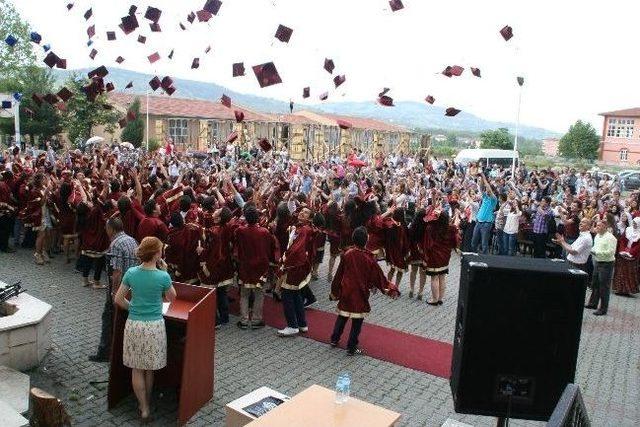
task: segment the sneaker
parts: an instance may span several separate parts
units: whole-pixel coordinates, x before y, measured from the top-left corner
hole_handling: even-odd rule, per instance
[[[300,329],[296,328],[287,327],[285,328],[277,331],[277,334],[282,337],[292,337],[298,334]]]
[[[299,327],[299,332],[303,333],[307,333],[309,329],[306,325],[305,327]]]
[[[304,303],[304,307],[308,307],[317,302],[317,299],[315,298],[311,299],[313,300],[308,300]]]
[[[45,262],[41,254],[37,253],[34,253],[34,260],[37,265],[44,265],[45,263]]]
[[[592,314],[597,316],[601,316],[606,315],[606,312],[601,310],[597,310],[592,313]]]
[[[349,356],[359,355],[363,354],[362,350],[358,349],[360,348],[355,348],[353,349],[349,349],[347,352]]]
[[[237,323],[237,327],[244,330],[248,329],[249,326],[248,323],[242,322],[243,321],[238,321]]]
[[[250,323],[252,329],[257,329],[265,327],[265,322],[262,320],[253,322],[252,320],[251,325]]]

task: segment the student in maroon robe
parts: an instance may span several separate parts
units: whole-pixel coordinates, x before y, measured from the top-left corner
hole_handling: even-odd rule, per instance
[[[324,214],[326,226],[326,235],[329,242],[330,255],[327,273],[327,280],[331,282],[332,278],[336,259],[340,254],[342,250],[341,241],[341,236],[343,224],[346,220],[340,211],[338,205],[335,201],[331,201],[326,205]]]
[[[408,269],[409,246],[405,216],[405,210],[402,208],[396,208],[393,214],[393,225],[385,232],[385,249],[386,261],[390,267],[387,277],[391,282],[395,273],[396,278],[395,283],[399,288],[403,275]]]
[[[274,265],[279,258],[278,242],[267,229],[258,225],[260,219],[259,214],[255,206],[251,204],[245,204],[244,215],[247,225],[241,226],[236,230],[234,238],[234,248],[238,264],[238,277],[240,289],[240,301],[241,317],[237,325],[242,329],[264,327],[263,314],[262,310],[264,296],[262,287],[267,275],[270,265]],[[252,294],[254,298],[252,310],[249,310],[249,299]]]
[[[96,289],[103,289],[107,286],[100,283],[101,274],[105,266],[104,251],[109,247],[109,239],[105,229],[105,223],[106,223],[101,205],[97,202],[84,201],[77,205],[76,211],[77,217],[76,226],[79,236],[79,244],[81,253],[78,263],[83,276],[84,286],[90,286]],[[92,268],[94,272],[93,281],[87,279]]]
[[[164,242],[168,233],[168,229],[166,225],[159,217],[161,213],[160,209],[155,200],[151,199],[144,204],[144,209],[145,217],[139,223],[136,236],[139,243],[145,237],[152,236],[157,238]]]
[[[351,329],[347,346],[348,355],[360,354],[357,344],[364,318],[371,310],[368,300],[372,289],[378,289],[391,298],[396,299],[400,294],[396,285],[388,281],[373,254],[365,249],[368,238],[366,227],[359,227],[353,232],[352,239],[355,246],[347,250],[343,255],[331,285],[330,300],[338,301],[338,314],[331,339],[331,346],[337,346],[348,319],[351,318]]]
[[[75,230],[75,210],[71,203],[73,199],[73,185],[66,181],[61,183],[59,190],[55,194],[55,203],[57,212],[56,217],[58,224],[58,229],[62,242],[62,249],[65,255],[66,263],[70,263],[70,253],[72,245],[77,245],[77,241],[78,235]]]
[[[424,235],[425,227],[424,217],[427,212],[422,208],[417,210],[412,221],[409,226],[407,231],[410,255],[409,256],[410,271],[409,282],[410,287],[409,298],[414,297],[416,279],[419,273],[419,285],[417,299],[422,301],[423,290],[426,283],[426,275],[424,269],[424,258],[421,247]]]
[[[285,317],[287,321],[287,327],[278,331],[278,335],[285,337],[294,336],[301,332],[308,332],[301,290],[308,285],[311,279],[312,264],[315,258],[316,244],[316,233],[310,223],[311,211],[307,208],[303,208],[298,215],[298,225],[291,227],[289,233],[289,245],[283,257],[283,273],[281,286],[281,295]]]
[[[452,250],[457,249],[459,245],[459,236],[457,228],[451,225],[450,226],[449,215],[438,207],[428,211],[425,220],[427,222],[423,240],[423,252],[425,259],[425,274],[431,277],[431,291],[432,295],[431,300],[426,301],[430,305],[443,305],[442,301],[445,291],[446,279]]]
[[[137,231],[140,223],[145,217],[142,206],[140,204],[137,198],[130,198],[124,194],[117,200],[117,207],[118,211],[112,216],[117,216],[121,219],[124,229],[125,234],[135,238],[137,235]]]
[[[167,237],[165,251],[165,260],[169,268],[169,272],[176,281],[184,283],[192,284],[198,281],[199,260],[197,254],[202,229],[196,224],[185,224],[183,218],[179,212],[174,212],[171,216],[170,222],[171,228]]]
[[[13,175],[8,171],[3,173],[0,177],[3,180],[0,180],[0,252],[4,252],[11,253],[16,251],[9,247],[8,240],[12,230],[16,211],[16,201],[13,196],[11,188],[7,183],[8,179],[7,178]]]

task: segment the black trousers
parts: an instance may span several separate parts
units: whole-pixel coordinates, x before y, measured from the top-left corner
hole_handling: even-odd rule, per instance
[[[546,258],[546,249],[547,233],[533,233],[533,254],[534,258]]]
[[[105,260],[103,256],[96,258],[91,257],[84,255],[80,255],[77,265],[82,273],[83,278],[88,278],[91,270],[93,269],[94,273],[93,277],[95,281],[99,281],[101,277],[102,272],[105,266]]]
[[[358,343],[358,338],[363,324],[364,318],[351,318],[351,328],[347,345],[347,349],[351,351],[356,350]],[[331,338],[331,342],[338,343],[344,330],[346,324],[349,318],[344,316],[338,315],[335,323],[333,332]]]
[[[100,340],[97,352],[97,356],[109,356],[111,344],[113,323],[113,313],[114,307],[110,289],[107,290],[105,304],[103,308]]]
[[[6,216],[0,216],[0,251],[7,251],[9,247],[8,244],[9,238],[13,228],[13,216],[4,215]]]
[[[309,284],[306,284],[308,285],[304,287],[300,290],[302,301],[303,299],[303,304],[307,302],[316,301],[316,298],[314,294],[311,289]]]
[[[610,288],[613,276],[614,262],[597,262],[596,261],[592,279],[592,292],[589,300],[588,305],[595,306],[605,313],[608,311],[608,307],[610,294]]]
[[[217,298],[216,324],[225,324],[229,322],[229,300],[228,296],[227,291],[228,286],[221,286],[216,288]]]
[[[305,327],[307,326],[305,312],[300,290],[282,289],[281,295],[284,311],[284,312],[288,327],[294,328]]]

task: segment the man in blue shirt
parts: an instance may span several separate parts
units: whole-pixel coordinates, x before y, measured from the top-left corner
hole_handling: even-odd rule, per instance
[[[495,219],[494,213],[497,203],[497,198],[486,178],[482,171],[480,174],[481,181],[482,199],[476,218],[476,224],[474,228],[471,245],[472,251],[487,254],[493,226]]]

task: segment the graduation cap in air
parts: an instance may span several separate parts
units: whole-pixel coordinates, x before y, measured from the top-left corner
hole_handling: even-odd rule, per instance
[[[446,109],[445,116],[447,116],[452,117],[457,115],[461,110],[451,107],[450,107]]]
[[[137,41],[142,44],[145,44],[146,42],[146,37],[142,35],[139,35]]]
[[[349,122],[345,120],[339,119],[337,119],[336,122],[339,127],[344,130],[352,128],[353,125]]]
[[[5,39],[5,43],[11,47],[15,46],[18,40],[13,35],[9,34]]]
[[[195,69],[199,68],[200,64],[199,62],[199,58],[194,58],[192,62],[191,69]]]
[[[331,74],[333,73],[335,66],[335,65],[332,59],[325,58],[324,65],[324,69]]]
[[[43,101],[43,97],[37,94],[33,94],[31,98],[36,105],[41,106]]]
[[[124,62],[125,58],[121,57],[123,56],[118,56],[115,61],[116,62],[119,64],[122,64],[120,63]]]
[[[400,10],[404,8],[404,6],[401,0],[390,0],[389,3],[390,6],[393,13],[394,12]]]
[[[187,21],[190,23],[193,23],[196,17],[196,14],[192,11],[187,17]]]
[[[131,33],[136,30],[139,26],[137,19],[134,15],[128,15],[126,16],[121,18],[121,23],[119,26],[123,32],[127,35]]]
[[[98,52],[96,49],[92,49],[92,50],[89,55],[89,56],[92,60],[95,59],[96,56]]]
[[[128,15],[129,13],[129,15],[133,15],[135,14],[137,10],[137,6],[135,5],[131,5],[129,9]]]
[[[148,56],[148,59],[151,64],[155,63],[156,62],[160,59],[160,56],[158,52],[156,52]]]
[[[431,95],[428,95],[425,99],[426,102],[430,104],[432,104],[435,102],[435,98]]]
[[[241,61],[240,63],[234,63],[232,67],[232,73],[233,77],[242,76],[246,75],[245,74],[245,70],[244,65]]]
[[[206,54],[208,54],[211,50],[211,46],[207,46],[207,47],[204,52]]]
[[[335,85],[335,88],[337,88],[341,85],[346,81],[346,79],[345,75],[336,75],[333,80]]]
[[[223,3],[219,0],[207,0],[203,8],[203,10],[205,10],[209,12],[214,15],[217,15],[219,11],[222,4]]]
[[[154,78],[149,81],[149,84],[153,91],[157,90],[161,85],[161,83],[160,79],[156,76],[154,76]]]
[[[60,69],[66,69],[67,67],[67,63],[66,59],[60,58],[58,58],[58,60],[56,63],[56,67]]]
[[[325,92],[323,93],[319,96],[319,100],[324,101],[328,99],[328,92]]]
[[[133,83],[131,80],[125,87],[125,89],[128,89],[133,87]]]
[[[282,81],[275,66],[273,62],[270,62],[258,65],[252,67],[255,75],[258,81],[261,88],[267,87],[276,84],[282,83]]]
[[[169,54],[168,57],[168,59],[172,59],[174,54],[174,49],[172,49]]]
[[[513,29],[509,25],[505,25],[500,31],[500,35],[501,34],[505,41],[507,41],[513,37]]]
[[[52,51],[47,54],[43,61],[48,67],[52,68],[57,65],[58,62],[60,58],[53,52]]]
[[[86,44],[87,44],[88,48],[89,47],[93,45],[93,40],[91,39],[89,39]]]
[[[116,40],[116,33],[113,31],[107,31],[107,40],[111,41]]]
[[[442,74],[448,77],[456,76],[460,76],[463,72],[465,68],[455,65],[453,66],[447,66],[442,72]]]
[[[196,14],[197,17],[200,22],[207,22],[211,19],[213,15],[211,12],[204,10],[199,10],[201,11],[197,11]]]
[[[12,108],[12,102],[10,101],[3,100],[1,104],[1,108],[4,109],[8,109]]]
[[[294,105],[294,103],[291,99],[289,105],[290,113],[293,113]]]
[[[390,88],[386,88],[386,86],[378,95],[378,97],[381,97],[386,95],[390,90]]]
[[[161,83],[161,87],[166,90],[171,87],[172,87],[173,83],[173,79],[168,76],[166,76],[162,79]]]
[[[46,94],[43,98],[45,101],[52,105],[54,105],[59,102],[59,101],[58,97],[54,94],[48,93],[50,94]]]
[[[524,77],[517,77],[517,81],[519,86],[523,86],[524,82]]]
[[[111,82],[110,82],[105,85],[105,88],[108,93],[109,92],[113,91],[115,88],[114,84]]]
[[[172,86],[169,87],[164,89],[166,94],[167,93],[170,97],[176,90],[176,88]]]
[[[394,105],[393,100],[390,96],[385,95],[378,97],[377,101],[380,105],[389,107],[393,107]]]
[[[92,8],[90,8],[84,13],[84,17],[86,21],[87,20],[92,16]]]
[[[234,110],[234,115],[237,122],[239,123],[244,121],[244,116],[245,118],[244,112],[243,112],[239,110]]]
[[[234,131],[230,133],[227,138],[226,143],[231,143],[235,141],[238,137],[238,133],[235,131]]]
[[[276,38],[282,42],[287,43],[289,42],[293,32],[293,30],[283,25],[279,25],[275,34],[275,38]]]
[[[161,32],[161,28],[159,24],[157,23],[151,23],[150,26],[150,30],[153,32]]]
[[[221,103],[228,108],[231,108],[231,98],[228,96],[224,94],[223,94],[221,98]]]
[[[303,95],[302,95],[305,99],[310,97],[310,87],[306,87],[304,88],[303,89]]]
[[[258,144],[263,151],[267,152],[271,150],[272,148],[271,144],[270,144],[266,138],[261,138],[258,140]]]
[[[72,3],[68,3],[66,6],[67,10],[71,10],[73,8],[74,4]]]
[[[478,68],[471,67],[471,71],[473,75],[480,78],[481,76],[481,70]]]
[[[150,6],[149,5],[144,16],[144,18],[149,20],[155,23],[157,23],[160,18],[162,12],[160,9]]]
[[[49,51],[50,49],[50,45],[48,44],[46,44],[42,46],[45,53]]]
[[[63,102],[67,102],[72,96],[73,98],[73,92],[72,92],[68,89],[65,87],[64,87],[59,91],[58,91],[57,95]]]
[[[185,29],[186,31],[186,28],[184,24],[183,23],[179,23],[180,28],[184,31]]]
[[[41,35],[36,32],[31,32],[30,35],[30,40],[35,43],[38,44],[40,43],[42,39]]]
[[[107,68],[103,65],[93,70],[88,73],[88,77],[91,79],[97,76],[98,77],[103,78],[109,74]]]
[[[95,36],[95,25],[92,25],[87,28],[87,34],[90,40],[93,36]]]

